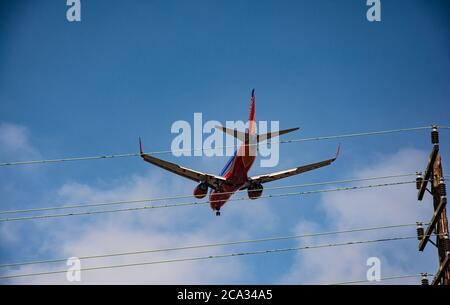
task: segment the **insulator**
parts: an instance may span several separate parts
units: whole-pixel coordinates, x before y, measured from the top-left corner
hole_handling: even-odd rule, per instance
[[[437,126],[433,125],[432,128],[431,136],[432,144],[439,144],[439,136]]]
[[[446,237],[443,239],[442,238],[443,248],[445,253],[450,252],[450,240],[448,236],[444,236]]]
[[[429,281],[427,275],[422,275],[421,284],[424,285],[429,285]]]
[[[422,173],[417,173],[416,180],[416,188],[419,190],[421,187],[423,180],[423,178]]]
[[[418,239],[420,242],[423,238],[424,234],[424,228],[422,227],[418,228],[417,229]]]
[[[417,223],[417,236],[419,241],[421,241],[423,239],[424,235],[424,229],[422,225],[422,223]]]
[[[439,185],[439,191],[441,196],[446,196],[446,185],[442,179],[441,178]]]

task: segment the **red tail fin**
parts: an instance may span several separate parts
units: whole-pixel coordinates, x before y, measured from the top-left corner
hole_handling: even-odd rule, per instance
[[[250,113],[249,117],[249,121],[254,121],[255,117],[255,89],[252,90],[251,98]]]
[[[251,135],[255,134],[256,130],[255,121],[255,89],[252,90],[251,101],[250,109],[249,122],[249,134]]]

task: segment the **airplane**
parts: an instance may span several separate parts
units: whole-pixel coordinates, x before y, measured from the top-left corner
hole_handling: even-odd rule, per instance
[[[220,211],[222,207],[235,192],[247,189],[249,199],[253,200],[261,197],[263,190],[263,184],[327,166],[334,162],[338,157],[340,149],[340,144],[334,158],[281,171],[249,177],[248,173],[254,162],[256,157],[255,151],[258,143],[300,129],[294,128],[261,134],[256,134],[255,111],[255,89],[253,89],[251,95],[251,99],[249,121],[248,129],[245,133],[234,129],[230,129],[220,126],[216,126],[215,128],[242,141],[241,144],[226,164],[219,175],[205,173],[184,167],[177,164],[166,161],[144,153],[142,147],[141,139],[139,137],[140,155],[143,160],[173,173],[194,181],[198,183],[193,192],[194,197],[198,199],[203,199],[207,194],[209,189],[211,189],[209,199],[210,206],[217,216],[221,215]]]

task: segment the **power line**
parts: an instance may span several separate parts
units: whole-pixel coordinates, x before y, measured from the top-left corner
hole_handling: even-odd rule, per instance
[[[405,128],[386,130],[369,132],[363,132],[346,134],[327,136],[323,136],[304,138],[289,140],[282,140],[278,142],[280,143],[289,143],[298,142],[315,141],[335,139],[348,138],[365,136],[380,135],[395,133],[404,132],[417,131],[422,130],[429,129],[432,127],[430,126],[422,126],[424,127],[419,127]]]
[[[13,214],[35,212],[40,212],[54,210],[74,209],[79,208],[98,207],[114,205],[133,204],[147,202],[155,202],[196,197],[192,194],[187,195],[181,195],[164,197],[130,200],[113,201],[107,202],[89,203],[67,204],[57,206],[38,208],[14,210],[0,210],[0,215],[5,214]],[[264,191],[294,188],[300,188],[314,186],[359,182],[375,180],[398,178],[412,176],[416,176],[416,173],[411,173],[409,174],[399,174],[393,175],[350,179],[303,184],[298,184],[264,188]],[[219,194],[222,194],[242,193],[248,190],[240,190],[235,192],[223,192]]]
[[[192,261],[198,261],[231,257],[268,254],[315,249],[324,248],[346,246],[394,241],[408,240],[417,238],[417,236],[406,236],[404,237],[397,237],[377,239],[357,241],[353,241],[338,243],[333,243],[298,247],[294,247],[262,250],[233,253],[214,255],[192,257],[172,259],[123,264],[109,265],[84,268],[81,268],[80,271],[86,271],[99,270],[130,267],[161,264]],[[54,271],[50,271],[30,273],[15,274],[11,275],[0,276],[0,279],[7,279],[24,277],[48,275],[55,274],[66,273],[68,270],[56,270]]]
[[[421,273],[419,273],[417,274],[400,275],[384,277],[381,278],[377,281],[362,280],[358,280],[350,281],[340,282],[329,284],[326,285],[344,285],[351,284],[370,283],[376,283],[380,281],[384,281],[396,279],[415,278],[421,277],[425,275]],[[431,277],[434,275],[427,273],[426,275]]]
[[[214,243],[208,244],[190,245],[178,247],[155,249],[134,251],[84,256],[78,256],[77,258],[81,260],[96,259],[100,258],[124,256],[144,254],[160,252],[174,251],[195,249],[234,245],[275,241],[287,240],[304,238],[308,237],[312,237],[332,235],[371,231],[389,229],[408,227],[415,227],[417,223],[409,223],[407,224],[387,225],[383,226],[358,228],[336,231],[320,232],[297,235],[285,236],[269,237],[256,239],[225,242]],[[21,262],[0,264],[0,268],[21,266],[26,265],[44,264],[51,263],[63,262],[67,260],[67,258],[59,258],[55,259],[51,259]]]
[[[60,214],[51,214],[22,217],[8,218],[0,218],[0,222],[22,221],[24,220],[43,219],[65,217],[87,215],[92,215],[108,213],[125,212],[145,210],[187,206],[195,206],[207,204],[209,201],[198,202],[194,201],[192,202],[177,203],[160,205],[148,205],[140,207],[125,208],[121,209],[101,210]],[[275,198],[284,197],[322,193],[341,191],[376,188],[378,187],[393,186],[415,183],[417,181],[403,181],[401,182],[397,182],[360,186],[354,186],[331,189],[313,190],[311,191],[295,192],[274,194],[264,195],[259,198]],[[232,198],[227,201],[240,201],[251,200],[247,197],[241,197],[237,198]]]
[[[416,131],[430,129],[430,126],[425,126],[421,127],[403,128],[378,131],[353,133],[327,136],[322,136],[285,140],[271,141],[272,144],[283,144],[304,142],[347,138],[367,136],[380,135],[395,133]],[[116,154],[80,157],[69,157],[52,159],[6,162],[0,163],[0,166],[27,165],[35,164],[52,163],[79,161],[103,159],[133,157],[140,156],[140,153],[127,153],[123,154]],[[199,151],[206,151],[211,150],[214,148],[207,149],[201,148],[199,149],[189,149],[167,150],[148,152],[146,153],[152,155],[174,153],[185,153]],[[237,146],[235,144],[233,145],[218,146],[213,149],[233,148]],[[256,144],[249,144],[249,146],[258,145]]]

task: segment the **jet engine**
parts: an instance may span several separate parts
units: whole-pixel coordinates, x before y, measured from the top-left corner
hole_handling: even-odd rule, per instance
[[[259,183],[257,184],[253,184],[248,187],[248,197],[253,200],[258,198],[261,197],[263,191],[263,187],[261,183],[260,185]]]
[[[205,183],[201,183],[194,189],[193,196],[194,194],[195,198],[200,199],[204,198],[207,194],[208,190],[208,185]]]

